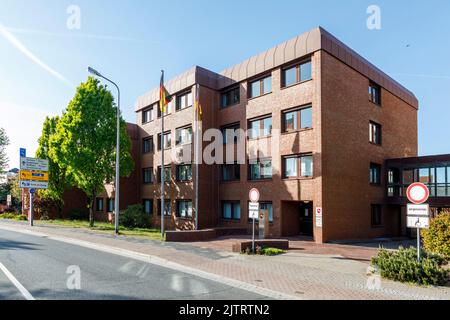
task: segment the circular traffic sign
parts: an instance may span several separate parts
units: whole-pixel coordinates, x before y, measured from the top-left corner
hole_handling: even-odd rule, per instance
[[[407,192],[407,196],[410,202],[414,204],[422,204],[428,200],[430,193],[428,187],[422,183],[413,183],[408,187]]]
[[[255,188],[251,189],[249,193],[249,197],[251,202],[255,203],[259,202],[260,196],[259,190]]]

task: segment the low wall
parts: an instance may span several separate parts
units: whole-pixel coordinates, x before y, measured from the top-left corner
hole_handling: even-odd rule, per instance
[[[244,228],[216,228],[212,229],[197,230],[179,231],[166,231],[166,242],[193,242],[210,241],[216,239],[217,237],[237,235],[245,235],[248,231]]]
[[[289,248],[289,241],[287,240],[256,240],[255,242],[255,246],[275,248],[283,250],[288,250]],[[236,253],[240,253],[248,248],[252,248],[252,241],[243,241],[241,242],[237,242],[232,245],[232,251]]]

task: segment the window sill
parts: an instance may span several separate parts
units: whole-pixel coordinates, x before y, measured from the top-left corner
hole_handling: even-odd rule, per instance
[[[380,144],[369,141],[369,144],[372,145],[379,147],[382,147],[382,144]]]
[[[239,180],[232,180],[224,181],[220,181],[220,184],[234,184],[239,183],[241,182],[240,178]]]
[[[272,138],[272,134],[266,136],[264,136],[253,138],[248,137],[247,140],[250,141],[254,141],[264,139]]]
[[[226,222],[239,223],[241,222],[241,219],[231,219],[223,218],[222,216],[222,221]]]
[[[300,181],[304,180],[305,181],[314,180],[314,177],[292,177],[287,178],[282,178],[282,181],[296,181],[300,180]]]
[[[381,102],[380,104],[374,102],[369,99],[368,101],[372,104],[376,106],[381,108],[382,106]]]
[[[226,110],[230,108],[235,107],[239,105],[240,105],[240,100],[239,102],[226,106],[224,106],[220,105],[219,109],[222,110]]]
[[[256,180],[248,179],[248,182],[254,183],[261,182],[272,182],[273,180],[273,178],[268,178],[264,179],[260,179]]]
[[[146,125],[151,123],[155,121],[154,119],[152,120],[151,120],[147,122],[142,122],[142,125]]]
[[[281,86],[281,90],[289,89],[290,88],[306,83],[313,81],[313,78],[310,79],[306,80],[305,80],[292,84],[288,86]]]
[[[176,219],[179,220],[188,221],[192,221],[193,217],[186,217],[176,216]]]
[[[274,92],[272,91],[268,93],[267,93],[254,97],[249,97],[248,96],[247,101],[251,101],[255,99],[270,95],[271,94]]]
[[[286,135],[300,133],[310,131],[311,131],[315,128],[310,127],[312,128],[306,128],[295,130],[289,131],[285,131],[280,134],[282,135]]]
[[[193,107],[191,104],[190,106],[188,106],[184,108],[180,109],[176,109],[175,112],[176,113],[181,112],[181,111],[189,109]]]

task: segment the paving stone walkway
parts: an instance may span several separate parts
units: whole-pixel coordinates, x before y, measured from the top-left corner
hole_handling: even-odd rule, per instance
[[[282,293],[300,299],[349,299],[356,300],[381,299],[385,300],[396,299],[441,299],[450,300],[450,287],[422,287],[398,283],[367,275],[370,258],[377,251],[369,246],[319,245],[302,241],[293,242],[294,249],[285,254],[273,257],[259,256],[249,256],[232,253],[228,248],[228,244],[237,239],[231,238],[202,243],[166,243],[134,237],[116,236],[98,231],[50,226],[30,227],[22,222],[0,221],[0,228],[33,231],[53,236],[79,240],[161,258],[184,266]]]

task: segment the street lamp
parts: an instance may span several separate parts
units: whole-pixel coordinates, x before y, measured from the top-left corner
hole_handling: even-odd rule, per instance
[[[117,89],[118,93],[118,97],[117,120],[117,130],[116,139],[117,137],[116,146],[116,166],[115,187],[115,234],[118,235],[119,233],[119,207],[120,185],[120,171],[119,167],[120,161],[120,90],[117,84],[112,81],[104,76],[94,69],[88,66],[88,72],[92,74],[97,77],[102,78],[107,81],[114,85]]]

